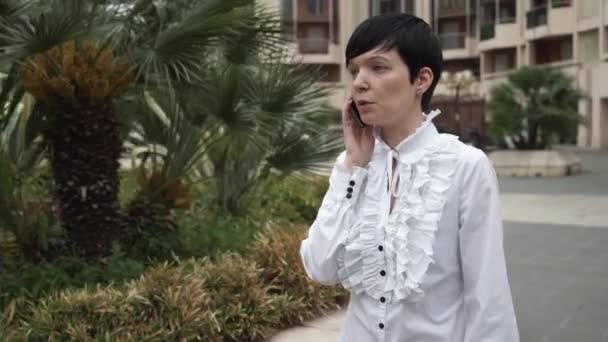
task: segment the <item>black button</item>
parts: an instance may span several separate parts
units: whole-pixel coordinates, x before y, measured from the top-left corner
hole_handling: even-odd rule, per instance
[[[379,323],[379,327],[380,329],[384,329],[384,324],[383,323]]]
[[[349,192],[346,196],[347,200],[348,199],[352,198],[352,194],[350,193]]]
[[[381,251],[383,251],[383,247],[381,244],[379,247],[378,245],[378,250]]]
[[[355,181],[351,180],[349,183],[350,186],[355,186],[356,182],[355,184]]]
[[[383,270],[381,270],[380,273],[381,276],[385,276],[386,274],[387,273]]]
[[[350,193],[354,192],[353,191],[353,189],[354,188],[351,187],[347,188],[347,192]]]
[[[383,304],[384,303],[386,302],[386,298],[385,297],[381,297],[380,300]]]

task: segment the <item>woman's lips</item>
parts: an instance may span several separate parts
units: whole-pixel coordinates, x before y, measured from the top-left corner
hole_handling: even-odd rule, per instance
[[[369,111],[374,104],[373,102],[369,102],[361,101],[363,102],[358,102],[357,105],[358,109],[362,112],[366,112]]]

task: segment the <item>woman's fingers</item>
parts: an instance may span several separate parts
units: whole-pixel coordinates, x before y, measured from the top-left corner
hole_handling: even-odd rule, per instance
[[[353,122],[352,123],[352,118],[350,112],[350,105],[352,100],[348,99],[345,103],[342,109],[342,121],[344,125],[351,126]]]

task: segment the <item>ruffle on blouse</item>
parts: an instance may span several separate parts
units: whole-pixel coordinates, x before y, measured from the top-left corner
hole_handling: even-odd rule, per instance
[[[356,294],[366,293],[376,299],[392,291],[394,300],[402,300],[409,297],[424,295],[420,287],[424,276],[433,260],[433,245],[435,235],[447,197],[447,191],[451,185],[455,168],[456,154],[450,146],[458,137],[435,134],[428,142],[421,147],[399,158],[399,166],[398,194],[395,199],[393,210],[384,226],[385,235],[383,244],[384,252],[379,252],[376,236],[381,217],[383,196],[387,196],[387,179],[385,167],[382,163],[370,163],[371,172],[367,181],[365,207],[360,209],[358,219],[350,229],[342,253],[338,254],[338,276],[343,286]],[[381,270],[387,271],[385,283],[379,274]]]

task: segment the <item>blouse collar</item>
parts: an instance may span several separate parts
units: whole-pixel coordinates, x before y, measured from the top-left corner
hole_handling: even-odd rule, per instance
[[[398,155],[405,155],[426,145],[432,138],[438,134],[436,127],[432,124],[432,120],[442,112],[437,109],[432,111],[428,114],[422,113],[424,119],[421,125],[416,129],[414,133],[410,135],[403,140],[393,149],[381,138],[379,130],[375,129],[374,134],[377,142],[384,151],[391,151]]]
[[[388,187],[390,193],[397,198],[404,189],[397,189],[397,185],[400,174],[400,168],[393,168],[393,159],[405,164],[417,161],[425,152],[424,147],[429,144],[438,133],[435,127],[432,123],[433,118],[440,114],[440,110],[435,110],[427,115],[423,113],[424,119],[421,125],[417,128],[415,132],[400,142],[396,148],[392,149],[382,140],[378,131],[374,130],[377,145],[379,148],[376,153],[384,154],[387,158],[381,158],[377,161],[384,161],[385,166],[384,171],[387,175]]]

